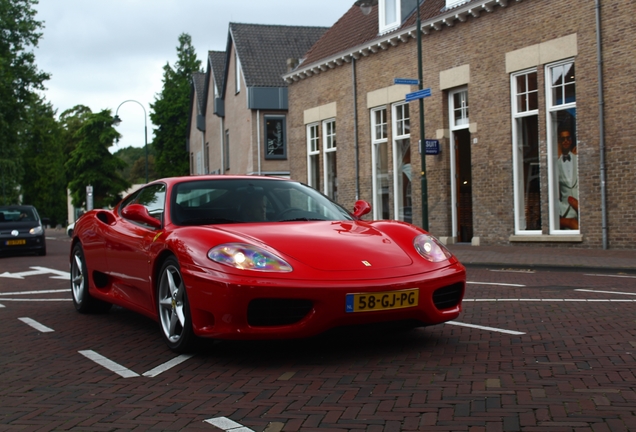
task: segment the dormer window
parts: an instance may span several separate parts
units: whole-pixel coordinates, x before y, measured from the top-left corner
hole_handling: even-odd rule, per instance
[[[386,33],[399,27],[401,23],[401,0],[379,0],[379,33]]]
[[[384,34],[399,28],[402,24],[415,10],[415,8],[424,0],[360,0],[355,4],[359,4],[363,9],[363,14],[365,5],[371,5],[378,4],[379,30],[379,34]]]
[[[455,7],[461,5],[459,4],[465,3],[470,0],[446,0],[446,5],[445,9],[447,10]]]

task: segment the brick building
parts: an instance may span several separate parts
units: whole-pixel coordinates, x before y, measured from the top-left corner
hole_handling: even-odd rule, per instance
[[[405,102],[406,95],[419,89],[414,85],[395,84],[395,78],[417,78],[417,0],[379,0],[366,16],[356,4],[304,55],[298,67],[282,76],[289,85],[288,156],[291,177],[310,184],[350,209],[358,197],[372,202],[374,218],[395,218],[421,225],[427,220],[430,231],[447,242],[471,242],[475,244],[541,244],[560,247],[633,248],[636,240],[634,204],[636,125],[628,92],[636,85],[634,1],[620,0],[426,0],[420,4],[423,87],[431,89],[431,96],[424,99],[424,139],[439,143],[440,153],[426,156],[423,168],[420,155],[419,101]],[[426,168],[427,194],[422,193],[421,169]],[[428,204],[428,219],[422,217],[423,194]]]
[[[323,27],[284,26],[230,23],[226,51],[209,51],[206,74],[193,74],[191,104],[187,144],[190,155],[190,173],[194,175],[211,173],[220,174],[255,174],[289,176],[286,127],[288,102],[287,97],[287,84],[281,77],[287,70],[287,59],[300,57],[328,30]]]

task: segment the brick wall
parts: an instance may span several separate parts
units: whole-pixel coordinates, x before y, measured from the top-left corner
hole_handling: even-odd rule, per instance
[[[601,247],[602,243],[597,55],[594,2],[577,0],[529,0],[521,2],[509,2],[507,7],[498,7],[438,31],[432,30],[422,39],[424,87],[432,87],[432,96],[425,99],[425,138],[436,138],[437,131],[446,131],[441,140],[442,154],[426,158],[430,231],[439,236],[453,236],[450,167],[448,92],[440,90],[439,73],[465,64],[470,67],[469,96],[473,192],[473,216],[474,234],[482,244],[508,244],[514,232],[510,76],[506,69],[506,53],[571,35],[576,35],[578,53],[576,58],[577,125],[580,195],[580,230],[583,242],[543,243],[550,246],[573,247]],[[604,59],[608,229],[610,248],[633,248],[636,237],[633,228],[635,220],[634,203],[635,123],[631,99],[625,96],[634,86],[636,74],[633,60],[635,23],[631,17],[636,10],[632,3],[619,0],[605,0],[601,3]],[[307,182],[306,151],[306,132],[302,117],[305,110],[333,102],[337,104],[337,129],[339,200],[345,207],[351,208],[356,197],[356,159],[353,112],[353,80],[351,63],[344,64],[290,84],[289,149],[292,178]],[[360,198],[371,200],[371,172],[370,115],[366,103],[366,93],[391,86],[395,77],[417,78],[417,45],[414,39],[356,60],[358,124],[358,141]],[[548,180],[544,64],[536,66],[539,79],[539,131],[541,155],[541,185],[543,233],[548,236]],[[419,136],[418,103],[413,101],[410,105],[411,129],[413,219],[418,225],[421,221],[420,161],[417,146]],[[391,111],[387,105],[390,129]]]

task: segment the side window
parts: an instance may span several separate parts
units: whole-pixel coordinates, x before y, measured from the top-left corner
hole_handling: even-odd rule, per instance
[[[127,198],[122,204],[121,209],[122,209],[131,204],[139,204],[143,205],[147,208],[150,215],[161,221],[163,220],[163,214],[165,206],[165,198],[166,186],[162,182],[161,184],[154,184],[139,190],[139,191]]]
[[[268,116],[270,115],[264,117],[265,129],[264,131],[266,139],[265,144],[265,159],[287,159],[286,132],[286,116]]]
[[[548,115],[548,161],[550,172],[550,223],[551,233],[558,231],[566,231],[570,233],[579,232],[579,195],[577,138],[576,85],[575,64],[571,61],[546,66],[546,100]]]
[[[320,135],[319,131],[321,126],[317,123],[307,125],[307,156],[308,178],[308,184],[314,188],[321,189],[320,180]]]

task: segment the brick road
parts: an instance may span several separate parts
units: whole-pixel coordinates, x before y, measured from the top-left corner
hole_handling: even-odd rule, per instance
[[[78,354],[82,350],[92,350],[140,375],[176,356],[164,347],[156,323],[117,307],[105,315],[84,316],[76,313],[70,301],[44,302],[2,301],[8,296],[0,296],[0,323],[0,430],[48,431],[53,430],[107,431],[122,430],[186,430],[219,431],[203,420],[225,416],[255,431],[543,431],[612,432],[636,430],[636,303],[636,280],[632,278],[604,278],[569,272],[492,272],[482,269],[469,269],[469,280],[485,283],[468,285],[464,312],[458,322],[522,332],[518,335],[448,324],[402,333],[337,333],[309,340],[268,342],[203,342],[194,357],[152,378],[141,376],[126,379]],[[31,281],[0,281],[0,293],[38,288],[55,290],[66,287],[68,282],[35,275]],[[39,332],[19,320],[27,316],[55,330],[47,333]],[[70,298],[70,293],[33,295],[32,298]],[[15,268],[18,258],[0,260],[0,266]],[[623,294],[573,291],[574,288],[610,291]],[[485,285],[501,282],[525,287]],[[54,251],[46,259],[56,260]]]

